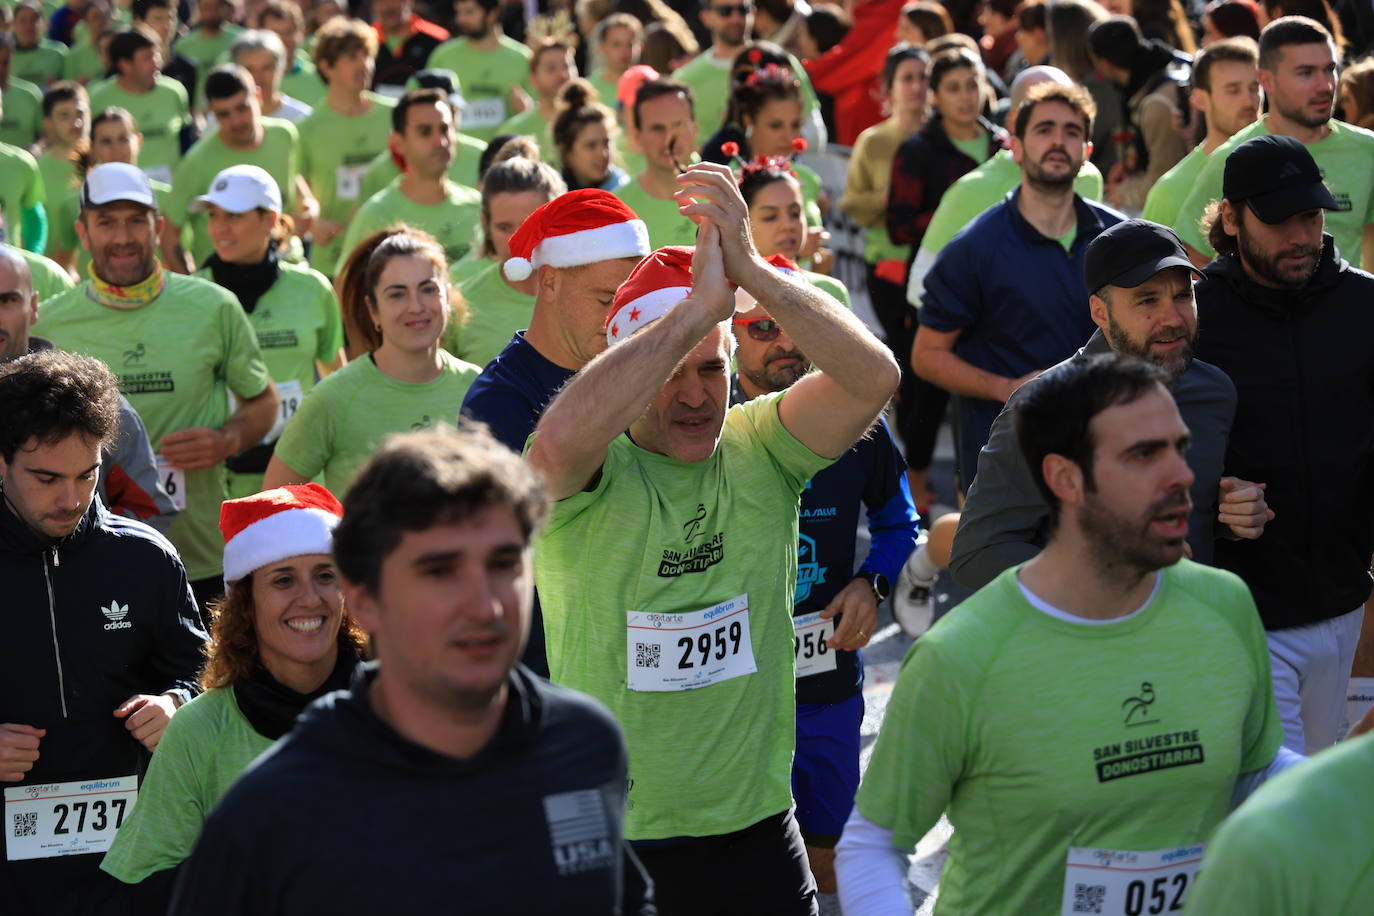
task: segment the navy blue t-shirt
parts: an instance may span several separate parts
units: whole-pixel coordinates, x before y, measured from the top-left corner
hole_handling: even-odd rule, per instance
[[[1125,216],[1105,206],[1074,197],[1077,219],[1075,236],[1068,252],[1058,240],[1041,235],[1018,211],[1019,185],[999,204],[984,212],[949,242],[926,275],[918,323],[940,333],[960,332],[953,351],[972,366],[1012,379],[1055,365],[1074,354],[1096,329],[1090,317],[1083,265],[1090,241]],[[1003,404],[996,401],[960,396],[958,457],[962,483],[966,490],[975,475],[978,455]]]
[[[524,339],[525,331],[518,331],[500,354],[487,365],[469,389],[464,399],[461,410],[462,415],[486,424],[496,438],[518,454],[522,453],[527,440],[543,411],[556,393],[576,372],[549,361]]]
[[[488,364],[469,389],[462,404],[460,420],[467,418],[485,423],[497,439],[515,452],[521,454],[543,411],[554,396],[575,373],[548,360],[526,341],[523,331],[518,331],[498,356]],[[549,676],[542,611],[536,594],[531,616],[529,638],[521,660],[524,665],[544,677]]]

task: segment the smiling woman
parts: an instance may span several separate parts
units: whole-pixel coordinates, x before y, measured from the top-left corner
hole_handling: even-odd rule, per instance
[[[367,645],[367,638],[346,611],[330,549],[332,532],[342,515],[342,505],[324,488],[314,483],[272,490],[223,503],[220,526],[226,537],[224,564],[228,595],[211,609],[214,624],[200,683],[207,691],[181,709],[168,728],[140,789],[139,803],[121,829],[100,867],[121,882],[126,901],[150,912],[166,908],[178,865],[188,856],[211,809],[247,765],[289,730],[305,705],[327,692],[346,687]]]
[[[316,386],[302,401],[297,412],[286,425],[264,477],[265,487],[304,483],[321,474],[332,491],[346,493],[355,474],[388,433],[423,429],[455,421],[464,396],[481,369],[442,350],[439,344],[450,317],[450,296],[444,252],[430,235],[405,226],[380,231],[365,239],[350,255],[339,278],[340,300],[350,341],[364,353]]]

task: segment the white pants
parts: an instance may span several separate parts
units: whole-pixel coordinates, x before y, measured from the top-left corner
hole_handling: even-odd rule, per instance
[[[1362,606],[1350,613],[1314,624],[1267,632],[1274,692],[1285,735],[1284,745],[1295,752],[1310,755],[1335,743],[1345,730],[1345,709],[1351,669],[1360,634],[1364,611]]]

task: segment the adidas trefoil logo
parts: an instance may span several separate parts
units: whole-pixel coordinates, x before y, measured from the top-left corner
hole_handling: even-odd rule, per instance
[[[122,605],[117,601],[112,601],[108,607],[102,606],[101,611],[109,621],[104,627],[105,631],[111,630],[131,628],[133,623],[124,619],[130,610],[127,604]]]

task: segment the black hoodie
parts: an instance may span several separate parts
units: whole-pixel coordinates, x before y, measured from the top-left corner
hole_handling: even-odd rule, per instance
[[[510,673],[508,702],[496,734],[478,754],[464,760],[436,753],[401,736],[375,713],[368,698],[377,665],[361,666],[350,690],[327,695],[306,709],[295,729],[247,770],[212,813],[191,856],[182,866],[170,913],[188,916],[358,913],[651,914],[646,878],[622,836],[628,758],[619,728],[606,710],[585,695],[547,683],[519,666]]]
[[[1225,473],[1267,485],[1265,499],[1276,515],[1258,540],[1218,540],[1214,565],[1238,573],[1250,587],[1267,630],[1311,624],[1355,611],[1370,594],[1370,561],[1374,541],[1374,276],[1351,267],[1335,253],[1333,239],[1327,234],[1316,272],[1301,290],[1278,290],[1253,283],[1235,257],[1222,257],[1207,266],[1196,291],[1200,319],[1196,356],[1224,370],[1236,385],[1239,403],[1228,443]]]
[[[133,695],[179,692],[184,700],[194,696],[206,635],[180,559],[168,540],[142,523],[108,513],[96,497],[72,534],[55,543],[46,543],[0,500],[0,719],[47,730],[39,745],[40,756],[20,786],[143,774],[150,756],[112,711]],[[64,913],[57,896],[79,883],[79,876],[96,877],[100,855],[0,862],[0,885],[22,900],[29,889],[40,895],[41,907],[31,912]]]

